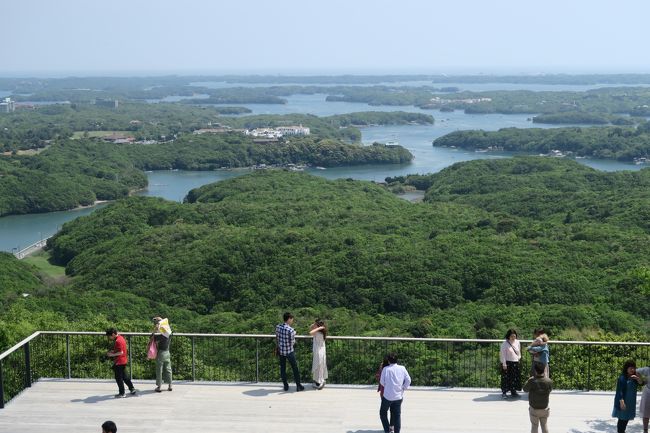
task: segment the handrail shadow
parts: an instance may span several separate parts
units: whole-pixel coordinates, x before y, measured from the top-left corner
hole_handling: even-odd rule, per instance
[[[610,419],[598,419],[590,420],[586,421],[587,427],[584,429],[573,429],[569,430],[569,433],[593,433],[597,432],[608,433],[616,433],[617,429],[616,424],[614,418]],[[641,424],[629,424],[626,431],[632,433],[642,432],[643,430]]]

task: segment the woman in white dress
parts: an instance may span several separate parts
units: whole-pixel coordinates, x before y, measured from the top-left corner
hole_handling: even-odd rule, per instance
[[[326,360],[326,353],[325,340],[327,336],[327,328],[324,322],[320,319],[316,319],[310,327],[309,333],[313,338],[313,354],[312,373],[314,382],[313,387],[320,390],[325,386],[325,382],[328,377],[328,374]]]

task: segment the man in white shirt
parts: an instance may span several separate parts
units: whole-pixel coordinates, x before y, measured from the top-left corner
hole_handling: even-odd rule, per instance
[[[401,427],[401,406],[403,399],[403,393],[411,385],[411,379],[405,367],[397,364],[397,356],[394,354],[389,354],[387,358],[390,365],[383,368],[380,379],[380,383],[384,388],[384,392],[381,400],[380,417],[383,427],[385,433],[389,433],[390,425],[394,425],[394,433],[400,433]],[[390,409],[390,424],[387,413]]]

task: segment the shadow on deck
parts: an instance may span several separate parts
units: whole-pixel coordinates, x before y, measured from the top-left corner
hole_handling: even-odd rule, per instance
[[[88,380],[42,379],[17,397],[0,412],[0,432],[29,433],[56,431],[71,433],[99,432],[102,421],[110,419],[117,423],[119,433],[269,432],[286,433],[298,432],[379,433],[383,431],[378,417],[379,397],[374,386],[328,386],[319,391],[307,386],[305,392],[296,393],[294,386],[286,393],[278,383],[236,383],[180,382],[175,384],[173,392],[154,393],[152,381],[136,382],[137,395],[115,400],[116,386],[112,381]],[[499,391],[450,388],[416,388],[407,391],[402,410],[402,430],[406,433],[530,432],[527,398],[503,400]],[[614,393],[601,392],[557,391],[552,393],[549,429],[554,432],[581,433],[615,433],[615,419],[610,417]],[[629,433],[642,432],[639,418],[628,425]]]

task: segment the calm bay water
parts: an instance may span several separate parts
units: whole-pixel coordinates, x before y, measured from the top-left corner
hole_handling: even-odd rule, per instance
[[[363,143],[396,141],[411,151],[415,158],[411,164],[391,165],[374,165],[330,168],[323,170],[312,168],[306,170],[310,173],[330,179],[343,178],[377,181],[383,181],[386,177],[417,173],[427,173],[436,172],[457,162],[478,159],[511,157],[510,153],[477,153],[455,149],[433,148],[432,140],[455,130],[475,129],[494,130],[506,127],[539,127],[548,128],[552,125],[533,125],[529,119],[532,115],[506,115],[500,114],[468,115],[460,111],[442,113],[436,110],[424,110],[410,106],[389,106],[371,107],[363,103],[325,102],[325,94],[295,95],[288,98],[288,104],[256,104],[246,105],[256,114],[308,113],[322,116],[363,111],[402,111],[426,113],[435,116],[435,125],[377,126],[362,129]],[[96,207],[83,209],[43,214],[19,215],[0,218],[0,251],[18,250],[53,234],[66,222],[92,212]],[[247,169],[235,170],[220,170],[208,172],[180,171],[160,171],[147,173],[150,187],[139,195],[162,197],[169,200],[182,201],[189,190],[210,183],[249,173]],[[580,159],[579,162],[600,170],[610,171],[621,170],[639,170],[642,166],[611,161]]]

